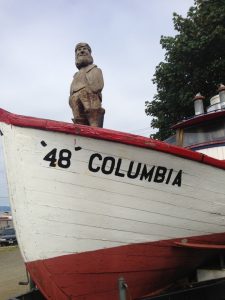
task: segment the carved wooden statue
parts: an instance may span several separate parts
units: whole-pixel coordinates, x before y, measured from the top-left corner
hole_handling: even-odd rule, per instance
[[[90,46],[86,43],[78,43],[75,48],[75,55],[76,65],[79,70],[74,76],[71,84],[69,102],[70,107],[72,108],[74,119],[72,119],[74,123],[79,124],[88,125],[98,127],[103,127],[103,123],[105,110],[103,109],[101,104],[102,100],[102,96],[101,92],[103,88],[104,84],[102,72],[94,63],[93,65],[93,59],[91,55],[91,50]]]

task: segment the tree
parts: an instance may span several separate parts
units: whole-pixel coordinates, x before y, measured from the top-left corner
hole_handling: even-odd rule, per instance
[[[217,85],[220,83],[225,83],[225,0],[195,0],[194,6],[189,9],[186,19],[174,12],[173,17],[174,28],[179,33],[174,37],[161,36],[160,43],[165,51],[165,61],[160,63],[156,68],[153,80],[153,83],[157,85],[157,93],[151,102],[146,101],[146,107],[145,111],[147,115],[153,116],[151,123],[152,127],[158,129],[158,132],[151,137],[163,140],[172,134],[171,126],[181,120],[194,114],[193,96],[199,92],[207,98],[206,104],[209,104],[209,98],[217,93]]]

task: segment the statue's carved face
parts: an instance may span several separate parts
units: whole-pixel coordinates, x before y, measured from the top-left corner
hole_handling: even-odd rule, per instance
[[[93,59],[91,55],[90,49],[84,44],[76,48],[75,53],[76,65],[78,69],[82,69],[81,68],[89,65],[93,63]]]

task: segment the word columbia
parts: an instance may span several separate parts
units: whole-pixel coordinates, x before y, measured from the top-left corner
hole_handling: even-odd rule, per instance
[[[90,156],[88,165],[89,171],[96,173],[101,172],[106,175],[112,174],[119,177],[127,177],[133,179],[145,180],[149,182],[162,183],[169,184],[180,187],[182,183],[182,170],[176,171],[172,169],[168,169],[162,166],[148,166],[145,164],[140,162],[136,163],[134,161],[130,161],[127,171],[123,168],[123,160],[120,158],[115,158],[111,156],[107,156],[103,157],[100,153],[95,153]]]

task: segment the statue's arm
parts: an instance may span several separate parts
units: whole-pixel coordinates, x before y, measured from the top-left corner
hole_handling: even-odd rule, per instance
[[[70,90],[69,103],[70,107],[71,105],[71,104],[73,93],[72,87],[74,80],[74,78],[70,86]]]
[[[102,72],[100,68],[94,67],[91,71],[87,73],[87,78],[89,86],[92,92],[97,93],[97,92],[101,92],[104,86],[104,82]]]

